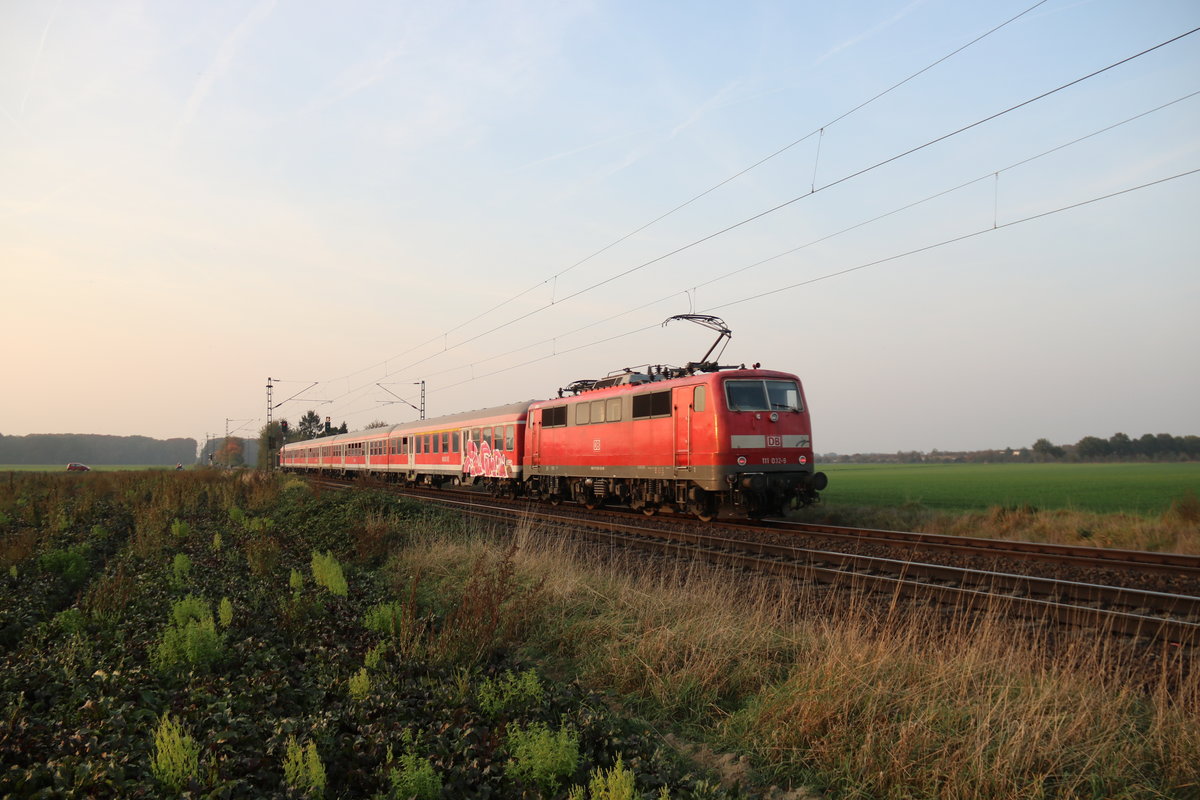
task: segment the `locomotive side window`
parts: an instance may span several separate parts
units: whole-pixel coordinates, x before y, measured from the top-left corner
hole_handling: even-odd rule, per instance
[[[693,406],[693,410],[697,412],[704,412],[706,409],[706,386],[697,386],[694,391]]]
[[[597,400],[590,403],[591,408],[590,413],[592,423],[601,423],[605,421],[605,400]]]
[[[671,391],[663,391],[637,395],[633,397],[632,419],[666,416],[671,415]]]
[[[575,406],[575,425],[590,424],[590,405],[587,403],[580,403]]]
[[[621,398],[611,398],[606,401],[606,417],[607,421],[612,422],[620,421],[622,417],[621,412]]]
[[[560,406],[542,409],[542,427],[561,427],[567,425],[567,410],[566,406]]]

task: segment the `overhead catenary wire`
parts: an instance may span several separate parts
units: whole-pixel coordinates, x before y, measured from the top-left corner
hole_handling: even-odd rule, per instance
[[[1003,223],[996,227],[987,227],[865,263],[832,272],[765,292],[705,308],[701,313],[710,313],[833,278],[881,265],[971,239],[1017,226],[1183,178],[1200,174],[1200,167],[1163,178]],[[524,367],[546,360],[614,341],[658,328],[661,323],[656,323],[559,351],[461,381],[438,387],[437,391],[448,390],[513,369]]]
[[[855,106],[810,132],[796,139],[624,235],[541,281],[447,330],[382,361],[332,380],[346,379],[382,366],[386,371],[390,362],[441,339],[445,342],[448,335],[467,326],[548,284],[555,286],[558,278],[666,219],[708,195],[781,155],[814,136],[823,134],[826,129],[847,118],[1016,21],[1049,1],[1039,0],[1034,4]],[[538,310],[543,310],[555,304],[552,294],[552,302]],[[816,173],[814,164],[813,180],[815,185]],[[451,349],[444,344],[443,351]]]
[[[671,250],[518,316],[452,344],[448,344],[440,351],[411,362],[395,371],[401,374],[457,348],[493,334],[550,308],[637,272],[811,197],[981,126],[1133,61],[1199,32],[1199,26],[1124,58],[968,124],[836,179]],[[340,400],[367,386],[374,385],[372,381],[331,399]]]

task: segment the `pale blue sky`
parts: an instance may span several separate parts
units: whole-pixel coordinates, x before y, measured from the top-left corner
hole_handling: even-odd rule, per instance
[[[1033,2],[701,3],[364,2],[356,3],[10,0],[0,5],[0,243],[7,378],[0,400],[0,433],[77,432],[197,437],[263,423],[266,377],[280,378],[276,401],[320,383],[274,413],[295,419],[309,407],[354,426],[415,416],[376,383],[416,402],[414,381],[426,379],[430,415],[549,395],[572,380],[644,363],[686,363],[709,349],[709,331],[662,319],[691,310],[721,315],[735,332],[724,359],[797,372],[806,384],[819,452],[970,449],[1145,432],[1199,433],[1200,175],[1175,176],[1200,168],[1200,94],[1200,47],[1200,32],[860,176],[849,176],[1199,27],[1198,3],[1051,0],[848,116],[842,115],[1032,6]],[[570,299],[562,299],[809,192],[788,206]],[[613,243],[806,135],[825,129],[634,235]],[[1031,221],[1020,220],[1170,177],[1168,182]],[[966,187],[900,212],[904,207],[979,178]],[[1085,141],[1013,166],[1092,133]]]

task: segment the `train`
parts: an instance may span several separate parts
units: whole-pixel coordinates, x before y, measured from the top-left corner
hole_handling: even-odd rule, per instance
[[[503,496],[586,506],[621,505],[652,515],[660,511],[687,513],[707,522],[718,516],[761,518],[818,502],[828,477],[815,469],[810,417],[800,379],[794,374],[741,365],[725,366],[704,359],[681,367],[658,366],[620,370],[601,379],[576,381],[551,399],[528,401],[286,444],[280,449],[278,465],[283,471],[344,477],[364,476],[411,485],[478,487]]]

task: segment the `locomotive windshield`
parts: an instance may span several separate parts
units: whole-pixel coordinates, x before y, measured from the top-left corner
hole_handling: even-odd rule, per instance
[[[730,411],[802,411],[799,388],[794,381],[778,380],[726,380],[725,387],[727,405]]]

